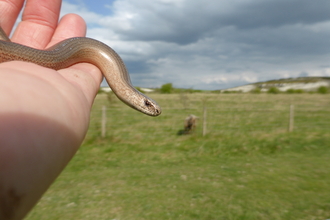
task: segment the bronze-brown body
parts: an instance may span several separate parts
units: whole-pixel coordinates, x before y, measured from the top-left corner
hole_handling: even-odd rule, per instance
[[[83,37],[72,38],[62,41],[46,50],[39,50],[11,42],[0,27],[0,63],[15,60],[30,62],[49,68],[57,70],[65,68],[77,63],[87,62],[96,66],[100,69],[113,92],[117,95],[118,98],[131,107],[141,112],[151,116],[156,116],[161,113],[161,109],[155,101],[136,90],[132,85],[126,68],[122,60],[114,50],[106,45],[96,40]]]

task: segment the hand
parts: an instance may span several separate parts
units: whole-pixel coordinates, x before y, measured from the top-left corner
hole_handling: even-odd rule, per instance
[[[100,71],[95,66],[88,64],[78,64],[66,69],[57,71],[45,68],[34,64],[16,61],[0,64],[0,211],[0,219],[21,219],[28,213],[67,164],[76,152],[83,140],[88,128],[90,111],[94,98],[99,88],[102,78]],[[11,41],[40,49],[44,49],[66,38],[85,35],[86,25],[82,18],[77,15],[71,14],[64,17],[58,22],[61,0],[27,0],[22,19],[14,33]],[[0,23],[6,33],[10,32],[25,0],[0,0]]]

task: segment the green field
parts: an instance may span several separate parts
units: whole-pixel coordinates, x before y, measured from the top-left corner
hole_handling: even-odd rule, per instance
[[[93,108],[89,130],[84,143],[72,161],[26,219],[114,219],[118,220],[167,219],[212,219],[235,220],[277,219],[322,220],[330,219],[330,95],[310,94],[208,94],[198,93],[196,94],[157,94],[151,95],[163,108],[162,116],[156,118],[145,116],[127,107],[113,97],[108,97],[104,94],[98,95]],[[191,135],[176,135],[183,128],[184,118],[190,114],[196,114],[199,118],[196,132]],[[106,137],[101,138],[101,106],[107,106],[107,124]],[[290,104],[294,105],[294,131],[288,132]],[[206,136],[202,135],[204,107],[206,107]]]

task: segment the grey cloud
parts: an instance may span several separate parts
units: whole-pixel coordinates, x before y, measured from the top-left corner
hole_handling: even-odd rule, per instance
[[[124,60],[127,70],[132,74],[149,73],[151,72],[151,66],[146,63],[145,60],[133,60],[135,61],[129,60],[126,61]]]
[[[227,15],[225,16],[221,16],[220,19],[222,18],[222,23],[229,25],[233,25],[242,28],[278,27],[283,25],[302,24],[309,24],[326,21],[330,19],[330,13],[329,15],[330,5],[330,1],[326,0],[315,1],[305,0],[284,0],[270,1],[257,0],[253,1],[249,1],[248,3],[243,3],[237,6],[234,14]]]
[[[309,74],[306,72],[304,71],[300,73],[299,76],[300,77],[307,77]]]
[[[330,75],[329,61],[330,57],[330,0],[246,0],[242,1],[224,0],[183,0],[179,1],[143,0],[117,0],[111,7],[114,11],[108,16],[90,21],[90,27],[100,20],[99,27],[102,31],[93,31],[108,36],[116,36],[109,43],[119,44],[113,45],[124,59],[132,78],[133,83],[138,86],[157,86],[171,81],[175,86],[199,89],[218,89],[250,83],[254,81],[264,81],[272,79],[304,75]]]
[[[179,44],[188,44],[196,41],[219,29],[229,26],[235,27],[239,29],[252,29],[266,27],[276,28],[287,25],[300,24],[311,24],[330,20],[330,1],[326,0],[318,0],[317,2],[308,0],[280,0],[266,1],[262,0],[246,1],[232,1],[228,0],[222,1],[196,1],[191,0],[185,1],[182,7],[169,4],[161,4],[157,1],[153,2],[145,1],[141,1],[131,2],[131,8],[142,8],[134,19],[131,20],[132,29],[122,29],[118,26],[116,31],[126,40],[160,41],[173,42]]]
[[[268,28],[264,28],[249,30],[235,30],[231,32],[227,33],[222,33],[221,36],[226,39],[226,42],[236,43],[236,47],[240,45],[240,43],[244,43],[246,49],[243,53],[250,53],[257,52],[269,55],[279,55],[279,54],[287,56],[297,55],[297,56],[306,54],[311,55],[315,54],[320,55],[329,54],[329,49],[330,43],[328,39],[330,38],[330,32],[314,32],[309,30],[302,26],[289,26],[291,27]]]

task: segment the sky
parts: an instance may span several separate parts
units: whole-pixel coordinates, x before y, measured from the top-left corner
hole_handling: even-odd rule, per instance
[[[324,0],[311,1],[307,0],[136,0],[63,0],[61,14],[74,13],[78,14],[84,18],[88,26],[87,36],[102,41],[114,49],[123,59],[128,69],[134,86],[150,88],[159,87],[166,83],[172,83],[174,87],[210,90],[224,89],[266,80],[304,76],[330,76],[330,0]]]

